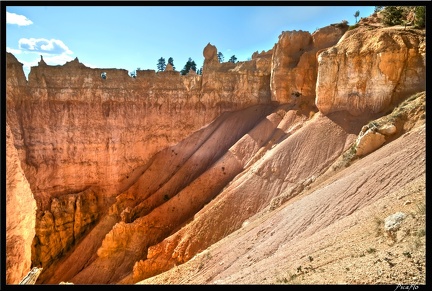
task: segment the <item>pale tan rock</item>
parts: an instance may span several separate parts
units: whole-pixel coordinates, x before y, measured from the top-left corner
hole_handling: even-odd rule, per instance
[[[165,68],[165,71],[173,71],[174,70],[172,65],[169,63],[168,63]]]
[[[321,50],[337,43],[347,29],[347,25],[340,24],[328,26],[315,31],[312,35],[308,32],[302,31],[285,31],[279,37],[278,43],[273,47],[272,67],[272,72],[270,84],[272,100],[284,103],[313,105],[315,97],[315,90],[317,78],[317,72],[318,64],[316,58],[317,51]]]
[[[219,61],[217,57],[217,50],[216,46],[212,45],[209,42],[204,49],[203,51],[204,61],[204,65],[206,66],[219,63]]]
[[[384,135],[378,132],[376,132],[376,129],[369,129],[362,135],[357,138],[356,145],[356,155],[359,156],[363,156],[368,154],[374,151],[384,144],[386,140]]]
[[[35,285],[36,282],[39,276],[43,269],[44,268],[33,267],[28,273],[19,283],[21,285]]]
[[[396,104],[414,92],[425,90],[425,67],[422,53],[422,47],[425,40],[424,32],[418,31],[407,31],[399,29],[376,29],[365,27],[358,28],[348,31],[338,44],[320,53],[318,57],[318,75],[316,87],[316,104],[319,110],[325,114],[337,111],[345,110],[354,115],[373,114],[391,109]]]
[[[6,196],[6,239],[5,243],[6,255],[6,284],[18,284],[26,274],[30,271],[31,265],[31,248],[33,239],[35,235],[36,211],[36,202],[34,198],[29,184],[21,167],[21,162],[18,157],[17,151],[14,144],[14,138],[12,134],[8,123],[6,123]]]
[[[377,129],[378,132],[386,136],[389,136],[395,134],[397,131],[397,127],[393,124],[386,124],[382,126],[381,126],[378,128]]]
[[[33,260],[44,267],[50,264],[60,254],[70,249],[74,244],[78,240],[89,231],[91,227],[99,217],[99,211],[96,193],[93,188],[91,188],[76,194],[63,195],[57,198],[53,198],[50,204],[50,210],[38,211],[37,218],[35,238],[35,243],[33,247],[34,256]]]

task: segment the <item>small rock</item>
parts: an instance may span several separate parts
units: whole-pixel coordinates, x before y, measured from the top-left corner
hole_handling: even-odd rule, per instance
[[[389,216],[386,218],[385,219],[384,229],[387,231],[395,231],[399,229],[401,223],[405,218],[406,216],[407,215],[401,212],[398,212],[394,214]]]

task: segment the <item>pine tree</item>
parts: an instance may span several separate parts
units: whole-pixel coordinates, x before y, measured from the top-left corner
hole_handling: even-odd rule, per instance
[[[166,67],[165,59],[162,56],[158,61],[157,66],[158,72],[160,71],[164,71]]]
[[[403,13],[403,9],[400,8],[402,7],[394,6],[385,6],[382,10],[383,19],[383,23],[388,26],[391,26],[398,25],[402,24]]]
[[[356,24],[357,22],[357,17],[359,17],[360,13],[360,11],[356,11],[354,15],[355,19]]]
[[[424,6],[418,6],[416,7],[415,8],[415,23],[414,23],[416,27],[420,28],[424,28],[425,26],[426,11],[426,7]]]
[[[175,69],[175,67],[173,63],[173,58],[171,57],[169,57],[168,62],[168,64],[171,64],[173,68],[174,71]]]
[[[230,62],[234,63],[238,60],[237,59],[234,54],[233,56],[231,56],[228,62]]]
[[[220,63],[222,63],[224,61],[224,57],[222,53],[223,52],[218,52],[217,56]]]
[[[184,67],[181,71],[180,70],[181,75],[186,75],[190,70],[191,69],[195,71],[196,71],[196,64],[189,56],[189,58]]]

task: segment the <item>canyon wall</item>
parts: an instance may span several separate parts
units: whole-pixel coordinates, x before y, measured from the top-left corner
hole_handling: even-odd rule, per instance
[[[8,124],[6,124],[6,157],[7,161],[6,178],[6,253],[6,282],[13,284],[18,284],[31,268],[31,248],[33,239],[35,235],[36,213],[36,202],[31,191],[30,186],[21,167],[21,163],[18,157],[17,151],[14,145],[14,139]]]
[[[272,100],[282,103],[288,103],[297,104],[305,106],[314,106],[315,92],[317,77],[318,64],[316,54],[318,51],[335,45],[348,29],[348,25],[342,23],[328,26],[317,30],[313,33],[302,31],[286,31],[281,34],[278,41],[275,45],[272,60],[271,70],[272,70],[270,87],[272,96]]]
[[[426,52],[425,47],[426,37],[424,32],[391,28],[378,29],[368,26],[363,26],[346,33],[337,45],[324,50],[318,54],[318,76],[316,86],[316,105],[323,114],[338,111],[347,111],[355,116],[372,113],[387,112],[408,95],[426,89]]]
[[[37,202],[38,208],[33,255],[34,263],[44,267],[66,252],[100,217],[114,201],[115,197],[133,184],[143,170],[149,166],[154,155],[168,146],[174,145],[212,121],[223,112],[237,110],[261,103],[270,103],[269,85],[271,56],[258,57],[248,63],[247,67],[242,63],[226,63],[213,66],[209,77],[193,74],[181,76],[179,72],[168,70],[156,73],[152,70],[138,71],[136,78],[129,77],[126,70],[108,69],[93,69],[86,67],[76,59],[61,66],[49,66],[41,59],[37,67],[32,67],[27,83],[21,65],[13,55],[7,53],[7,119],[14,137],[14,145]],[[83,209],[91,209],[91,213],[83,213],[80,205],[87,205]],[[106,80],[101,77],[102,72],[106,72]]]
[[[235,63],[218,63],[217,48],[209,43],[202,52],[205,58],[202,75],[191,73],[185,76],[169,68],[165,71],[138,70],[135,78],[130,77],[126,70],[87,68],[76,59],[61,66],[49,66],[41,59],[37,67],[32,67],[27,83],[21,65],[12,54],[7,53],[6,90],[6,117],[10,130],[10,146],[15,152],[37,204],[37,214],[28,209],[25,214],[35,220],[35,226],[28,224],[28,233],[35,231],[32,247],[32,263],[45,268],[40,282],[53,283],[74,278],[76,282],[95,283],[135,282],[190,259],[194,254],[238,228],[252,215],[274,203],[281,203],[297,193],[332,163],[354,140],[360,129],[349,124],[370,114],[384,111],[411,92],[425,89],[425,35],[417,31],[410,32],[363,28],[347,32],[348,26],[340,24],[319,29],[312,34],[305,32],[283,32],[274,48],[266,52],[254,53],[250,61]],[[205,205],[213,200],[220,205],[223,215],[213,217],[211,210],[183,229]],[[312,142],[316,143],[315,155],[308,158],[301,148]],[[16,215],[15,202],[8,203],[8,216]],[[187,235],[188,228],[200,234],[197,238]],[[319,154],[322,149],[320,142],[325,139],[326,155]],[[313,170],[297,172],[303,168],[314,164]],[[67,254],[67,263],[56,264]],[[227,205],[241,205],[236,211]],[[283,192],[288,192],[287,197],[277,197]],[[14,162],[7,155],[7,165]],[[215,221],[210,226],[204,221]]]
[[[14,73],[7,73],[7,104],[9,108],[7,118],[16,139],[16,146],[22,159],[26,165],[25,170],[35,193],[51,197],[71,191],[81,191],[87,187],[98,185],[106,190],[105,196],[118,195],[120,185],[128,184],[128,174],[138,167],[145,165],[154,154],[167,146],[175,144],[211,121],[224,111],[241,109],[254,104],[270,102],[270,93],[268,87],[270,77],[269,62],[260,58],[251,61],[248,68],[242,69],[243,64],[220,64],[209,76],[192,74],[182,76],[176,71],[155,72],[151,70],[138,71],[136,78],[129,77],[126,70],[87,68],[76,59],[62,66],[47,66],[42,59],[38,66],[32,68],[27,85],[24,75],[18,76]],[[16,68],[20,67],[15,58],[8,53],[8,66]],[[101,72],[106,72],[107,79],[101,78]],[[260,62],[265,62],[264,66],[255,66]],[[238,71],[226,70],[226,66]],[[45,203],[42,208],[48,207]]]

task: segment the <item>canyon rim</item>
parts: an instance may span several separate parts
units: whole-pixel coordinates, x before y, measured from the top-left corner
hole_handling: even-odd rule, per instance
[[[345,23],[331,24],[312,33],[301,31],[283,31],[273,49],[254,53],[250,61],[220,63],[217,58],[217,48],[210,43],[203,49],[204,63],[202,75],[191,72],[184,76],[170,67],[164,71],[138,70],[134,79],[124,69],[89,69],[77,59],[60,66],[48,66],[42,58],[26,79],[20,62],[9,52],[6,57],[6,284],[18,284],[33,267],[43,268],[35,284],[358,284],[426,284],[425,206],[426,200],[426,30],[401,26],[384,27],[375,13],[352,28]]]

